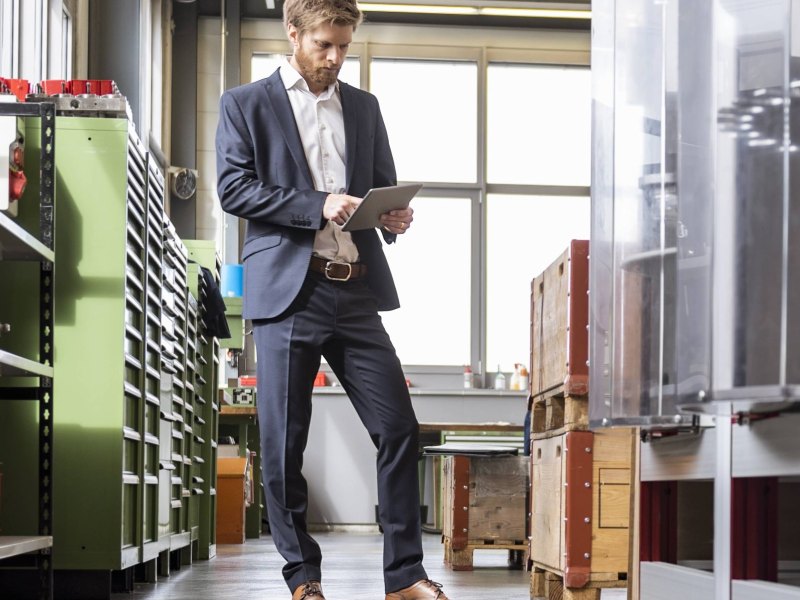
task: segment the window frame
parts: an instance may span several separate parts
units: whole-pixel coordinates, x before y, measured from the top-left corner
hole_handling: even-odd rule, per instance
[[[17,48],[19,36],[19,11],[18,6],[19,0],[0,0],[0,74],[6,77],[16,78],[18,71],[18,63]]]
[[[349,54],[360,58],[362,89],[371,90],[370,68],[373,58],[431,60],[464,60],[477,62],[477,178],[475,183],[425,182],[421,194],[431,197],[448,197],[469,198],[472,203],[471,283],[470,356],[472,370],[479,378],[491,370],[487,364],[487,314],[487,195],[493,194],[536,196],[590,196],[590,186],[489,183],[487,179],[487,100],[488,70],[490,63],[512,63],[560,67],[590,68],[590,33],[539,31],[491,28],[430,27],[415,25],[392,25],[365,23],[357,30]],[[261,53],[288,53],[289,49],[281,21],[259,20],[243,23],[241,50],[241,82],[251,81],[251,55]],[[464,365],[403,365],[406,374],[460,374]]]
[[[61,39],[61,74],[63,79],[68,80],[73,79],[72,73],[73,65],[73,52],[75,29],[75,23],[70,9],[66,4],[62,4]]]

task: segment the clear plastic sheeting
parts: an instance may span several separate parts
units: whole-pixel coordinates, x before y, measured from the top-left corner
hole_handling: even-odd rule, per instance
[[[590,417],[593,423],[676,424],[675,392],[676,369],[675,360],[675,280],[678,226],[677,182],[678,178],[677,121],[678,55],[674,33],[668,25],[676,20],[677,5],[662,1],[606,0],[593,2],[594,37],[593,42],[594,157],[592,190],[593,198],[590,298]]]
[[[800,74],[800,0],[717,0],[709,3],[686,0],[594,0],[593,5],[593,122],[594,140],[590,301],[590,419],[594,425],[635,424],[647,427],[670,427],[691,424],[691,411],[708,410],[715,400],[735,401],[741,410],[784,404],[800,397],[800,311],[800,187],[792,178],[798,171]]]

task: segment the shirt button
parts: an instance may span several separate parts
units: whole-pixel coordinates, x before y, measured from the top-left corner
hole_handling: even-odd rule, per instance
[[[326,129],[325,125],[323,124],[320,125],[320,130],[323,131]]]

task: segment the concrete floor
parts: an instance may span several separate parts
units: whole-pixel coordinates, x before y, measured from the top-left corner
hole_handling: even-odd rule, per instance
[[[137,584],[134,594],[114,594],[114,600],[228,600],[236,599],[261,600],[288,600],[290,596],[280,572],[283,562],[269,537],[249,541],[243,545],[221,545],[217,547],[217,557],[210,561],[200,561],[171,574],[169,578],[161,578],[157,584]],[[384,596],[382,574],[382,536],[375,534],[353,533],[320,533],[315,535],[323,550],[323,587],[327,600],[382,600]],[[432,580],[442,583],[450,600],[529,600],[529,573],[506,569],[507,551],[481,550],[474,553],[474,572],[453,572],[443,565],[443,548],[438,535],[423,534],[426,568]],[[603,590],[602,600],[625,600],[625,590]]]

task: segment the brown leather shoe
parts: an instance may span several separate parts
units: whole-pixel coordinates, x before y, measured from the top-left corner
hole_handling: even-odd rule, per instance
[[[315,581],[309,581],[297,587],[292,596],[292,600],[325,600],[321,588],[320,583]]]
[[[442,590],[442,585],[430,580],[420,580],[410,586],[400,590],[393,592],[387,594],[385,600],[449,600]]]

